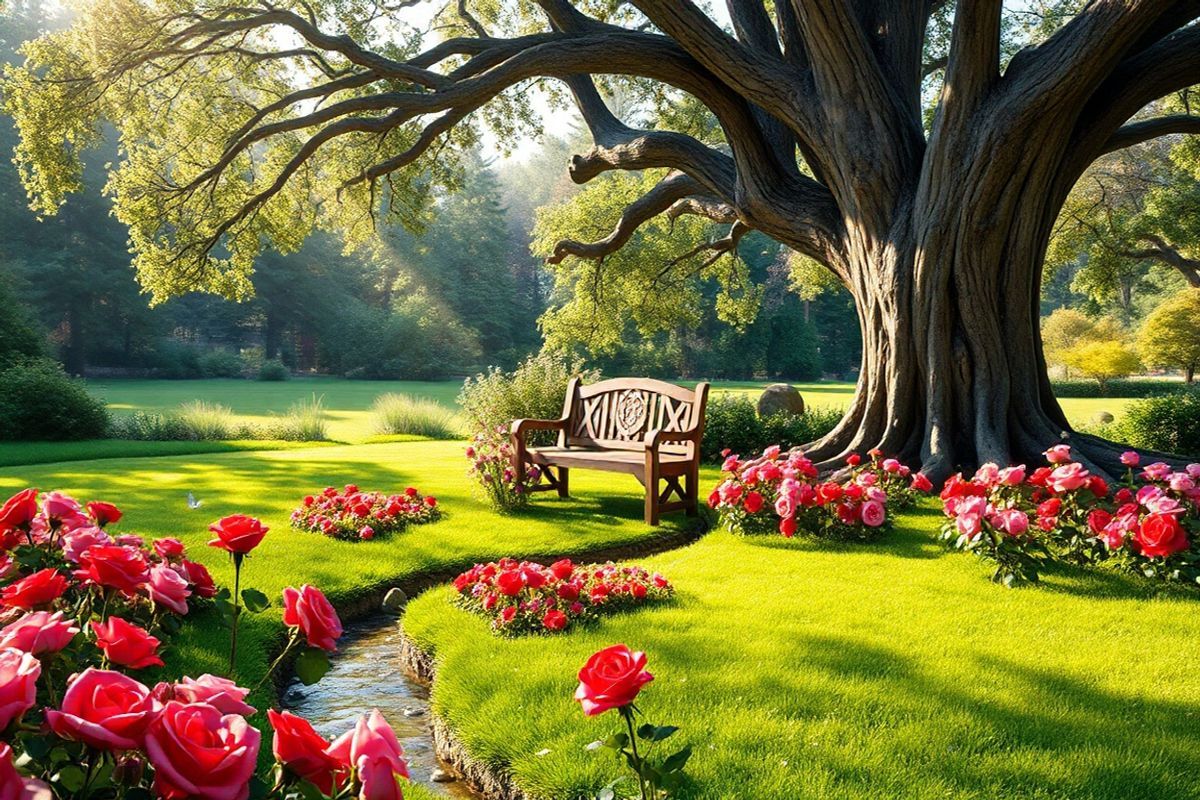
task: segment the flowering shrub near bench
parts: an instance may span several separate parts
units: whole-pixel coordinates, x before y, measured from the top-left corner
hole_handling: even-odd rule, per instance
[[[529,499],[531,487],[537,484],[541,476],[541,469],[535,465],[529,465],[524,474],[517,474],[513,467],[514,450],[510,439],[508,426],[483,429],[475,435],[464,453],[470,462],[468,474],[476,481],[485,500],[496,510],[503,513],[515,510],[525,506]]]
[[[815,465],[798,449],[783,453],[777,445],[766,449],[761,456],[744,461],[737,455],[728,454],[722,467],[724,479],[709,496],[708,504],[717,511],[721,524],[732,532],[743,535],[765,534],[777,531],[787,538],[800,532],[823,538],[850,539],[872,539],[890,525],[888,510],[890,497],[884,486],[904,485],[904,499],[910,503],[909,494],[931,489],[926,476],[891,469],[892,459],[881,460],[881,454],[873,451],[868,467],[860,467],[861,461],[856,455],[849,458],[850,476],[844,481],[820,480]]]
[[[667,599],[673,594],[673,586],[663,576],[632,565],[620,566],[612,563],[575,565],[568,559],[558,560],[548,567],[537,563],[502,559],[498,562],[476,565],[456,578],[453,583],[459,606],[491,618],[493,631],[507,635],[537,632],[557,632],[600,614]]]
[[[255,776],[262,734],[245,719],[256,711],[244,701],[251,692],[228,678],[205,674],[147,685],[133,676],[142,669],[164,666],[159,649],[180,630],[180,620],[202,599],[225,615],[231,605],[234,625],[241,609],[224,589],[218,590],[205,567],[188,559],[182,542],[165,537],[146,544],[140,536],[110,532],[123,513],[108,502],[82,505],[64,494],[27,489],[0,507],[0,799],[47,800],[54,798],[164,798],[168,800],[246,800],[252,792],[259,797],[350,797],[399,799],[407,767],[397,738],[377,711],[359,720],[355,728],[332,743],[324,740],[301,718],[269,711],[277,771],[271,784]],[[342,629],[336,613],[319,589],[308,586],[283,590],[283,622],[291,631],[285,653],[307,646],[296,662],[296,672],[309,684],[324,674],[325,653],[334,650]],[[213,545],[229,551],[238,564],[268,533],[258,520],[236,514],[213,524]],[[262,594],[249,589],[239,597],[252,612],[271,605]]]
[[[1110,561],[1121,568],[1155,578],[1194,584],[1200,583],[1200,463],[1179,471],[1160,461],[1141,468],[1139,454],[1129,451],[1121,457],[1128,470],[1116,488],[1072,459],[1069,446],[1057,445],[1044,452],[1049,464],[1028,472],[1024,464],[1004,468],[985,463],[969,480],[958,474],[946,482],[941,494],[946,520],[940,538],[958,549],[970,551],[996,564],[993,580],[1009,585],[1024,581],[1035,582],[1047,562],[1060,561],[1086,565]]]
[[[435,497],[422,494],[413,487],[407,487],[403,493],[388,495],[378,492],[364,492],[353,484],[347,484],[342,491],[327,486],[320,494],[306,496],[301,505],[291,513],[291,525],[297,529],[320,533],[342,540],[369,540],[375,537],[403,530],[408,526],[436,521],[441,514]]]

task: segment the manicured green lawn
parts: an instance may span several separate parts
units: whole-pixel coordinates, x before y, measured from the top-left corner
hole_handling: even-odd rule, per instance
[[[154,456],[193,455],[210,453],[297,449],[328,446],[326,442],[289,442],[256,440],[236,441],[138,441],[106,439],[99,440],[64,442],[0,442],[0,467],[58,462]]]
[[[412,603],[403,623],[407,632],[437,654],[434,708],[448,719],[475,756],[513,770],[521,786],[541,798],[589,797],[622,770],[611,756],[586,751],[584,746],[619,729],[616,715],[587,719],[572,698],[577,671],[591,652],[619,641],[647,652],[654,679],[638,702],[650,722],[683,727],[671,745],[694,744],[686,798],[1097,798],[1157,800],[1200,796],[1200,672],[1196,668],[1200,599],[1195,592],[1163,592],[1142,582],[1109,574],[1053,574],[1042,587],[1008,590],[989,583],[987,568],[967,555],[946,552],[931,539],[938,516],[927,510],[902,518],[900,529],[883,543],[831,547],[779,538],[740,539],[718,531],[691,547],[642,561],[673,579],[679,593],[675,603],[607,618],[590,629],[558,637],[496,638],[483,620],[450,605],[451,590],[432,591]]]
[[[314,395],[322,399],[327,418],[330,438],[340,441],[358,441],[372,435],[370,408],[376,397],[387,392],[405,393],[434,400],[448,407],[455,407],[461,381],[420,382],[412,381],[357,381],[322,377],[318,378],[297,378],[284,382],[265,382],[237,379],[174,380],[118,380],[90,381],[88,386],[106,401],[110,409],[118,413],[144,412],[161,414],[177,409],[181,404],[200,399],[223,404],[231,408],[241,421],[262,424],[270,421],[272,416],[285,413],[290,406],[300,401],[309,401]]]
[[[434,400],[454,409],[462,381],[419,382],[407,381],[357,381],[323,377],[295,379],[278,383],[233,379],[189,380],[119,380],[93,381],[88,383],[116,413],[165,413],[178,408],[181,404],[199,399],[228,405],[242,421],[259,424],[269,422],[272,416],[284,413],[295,402],[321,397],[327,415],[330,439],[351,442],[363,441],[372,435],[370,408],[376,396],[389,392],[405,393]],[[845,408],[851,403],[854,386],[850,383],[817,382],[796,384],[810,407]],[[1120,416],[1129,398],[1068,398],[1061,401],[1068,418],[1075,424],[1086,424],[1101,410]],[[715,392],[741,394],[756,399],[766,382],[716,381],[714,385]]]

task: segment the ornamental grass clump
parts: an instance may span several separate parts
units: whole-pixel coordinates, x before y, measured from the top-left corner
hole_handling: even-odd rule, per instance
[[[871,465],[879,464],[879,468],[857,469],[859,462],[856,456],[850,458],[850,477],[841,481],[820,479],[816,466],[798,448],[784,453],[778,446],[771,446],[756,458],[744,461],[736,454],[727,454],[722,468],[724,479],[710,494],[707,504],[717,512],[721,525],[738,535],[759,535],[777,532],[788,538],[800,533],[820,538],[870,540],[891,528],[888,507],[890,499],[878,472],[885,471],[881,454],[873,450]],[[921,492],[929,483],[921,473],[900,479],[898,469],[895,476],[889,475],[888,482],[905,481],[906,491]]]
[[[390,435],[413,435],[442,440],[456,439],[460,437],[458,420],[455,413],[434,401],[405,394],[387,393],[376,398],[371,409],[373,429],[377,434]]]
[[[1153,578],[1200,585],[1200,463],[1179,470],[1159,461],[1141,468],[1141,457],[1131,450],[1120,457],[1127,470],[1116,489],[1073,459],[1069,445],[1059,444],[1044,452],[1048,464],[1028,472],[1025,464],[1001,468],[995,464],[984,464],[969,480],[958,474],[949,479],[940,493],[946,520],[940,535],[944,542],[996,564],[992,580],[1010,586],[1023,582],[1036,582],[1046,564],[1056,562],[1088,566],[1104,563]]]
[[[390,494],[360,490],[357,485],[347,484],[342,491],[328,486],[321,493],[305,496],[301,505],[291,513],[291,524],[295,528],[349,541],[371,540],[377,537],[401,531],[409,526],[430,523],[441,518],[442,513],[435,496],[422,494],[415,487],[407,487],[402,493]]]
[[[669,599],[674,593],[673,585],[664,577],[636,565],[597,564],[575,565],[570,559],[562,559],[548,566],[532,562],[502,559],[497,562],[476,565],[456,578],[453,583],[457,605],[488,618],[495,633],[512,636],[528,633],[548,633],[559,632],[600,615]]]
[[[464,453],[470,462],[468,474],[476,483],[483,498],[496,510],[503,513],[513,511],[523,507],[527,504],[532,487],[536,486],[541,477],[541,469],[535,465],[527,465],[523,473],[518,474],[514,467],[514,451],[507,424],[482,430],[474,436]]]

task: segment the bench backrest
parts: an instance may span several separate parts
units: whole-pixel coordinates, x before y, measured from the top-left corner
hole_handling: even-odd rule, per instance
[[[694,390],[657,380],[645,378],[616,378],[585,385],[576,377],[569,383],[564,403],[563,416],[569,418],[569,422],[559,441],[560,446],[582,445],[615,449],[642,450],[645,433],[651,430],[686,431],[703,424],[709,384],[700,382]],[[695,447],[688,443],[664,443],[660,449],[664,452],[695,456]]]

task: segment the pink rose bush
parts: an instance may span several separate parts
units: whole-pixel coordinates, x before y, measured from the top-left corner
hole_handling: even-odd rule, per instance
[[[919,498],[930,493],[933,488],[931,481],[922,473],[915,471],[895,458],[887,457],[878,449],[873,449],[868,452],[868,460],[864,462],[860,455],[854,454],[847,457],[846,462],[851,482],[861,485],[877,487],[887,495],[887,507],[893,511],[911,508]]]
[[[323,534],[335,538],[350,541],[361,541],[401,531],[409,526],[433,522],[440,518],[441,512],[435,497],[421,494],[416,488],[408,487],[401,493],[388,495],[378,492],[361,491],[355,484],[348,484],[341,490],[331,487],[325,488],[321,493],[307,496],[291,515],[291,523],[294,528]]]
[[[634,565],[598,564],[575,565],[568,559],[561,559],[548,566],[532,562],[503,559],[497,562],[478,564],[458,576],[453,582],[457,605],[490,618],[494,632],[504,635],[558,632],[602,614],[669,599],[675,590],[664,576]]]
[[[1109,561],[1121,568],[1156,578],[1200,584],[1200,464],[1193,464],[1180,471],[1160,461],[1141,468],[1139,455],[1131,450],[1120,458],[1126,469],[1122,482],[1114,487],[1072,458],[1069,445],[1059,444],[1045,451],[1048,464],[1029,471],[1024,464],[1004,468],[986,463],[969,479],[958,474],[947,481],[940,494],[946,519],[940,538],[958,549],[970,551],[996,564],[993,580],[1009,585],[1023,581],[1036,582],[1043,565],[1056,560],[1085,566]]]
[[[483,497],[496,511],[507,512],[527,505],[531,488],[537,484],[541,477],[541,470],[535,465],[527,465],[525,473],[517,475],[513,465],[514,453],[508,426],[485,429],[476,434],[464,453],[470,463],[468,475],[475,480]]]
[[[218,590],[205,568],[187,559],[186,548],[176,539],[145,540],[111,530],[124,515],[109,503],[80,504],[65,494],[53,492],[41,497],[30,488],[0,506],[0,754],[0,800],[51,800],[55,797],[156,797],[162,800],[247,800],[256,784],[259,797],[400,798],[407,767],[395,736],[377,711],[335,743],[325,742],[300,718],[271,712],[277,765],[273,786],[257,776],[262,734],[247,721],[257,711],[246,702],[251,691],[228,678],[211,675],[147,684],[143,671],[164,665],[160,648],[180,631],[180,618],[201,602],[219,611],[230,604],[228,590]],[[343,628],[331,604],[316,587],[285,588],[282,603],[290,643],[271,670],[297,649],[296,673],[308,684],[328,670],[327,652],[335,649]],[[213,545],[242,558],[259,544],[268,530],[257,519],[236,515],[213,524]],[[242,596],[251,612],[270,607],[270,602],[249,590]]]
[[[916,493],[923,484],[906,467],[902,478],[899,470],[890,471],[892,459],[882,459],[879,454],[873,454],[869,465],[863,468],[856,456],[848,460],[849,476],[840,481],[820,479],[815,465],[798,448],[785,453],[777,446],[771,446],[755,459],[743,460],[737,455],[727,454],[722,467],[724,479],[710,494],[707,504],[716,510],[721,524],[732,532],[744,535],[779,533],[789,538],[799,532],[822,538],[847,539],[874,539],[890,527],[888,485],[908,484],[906,491]]]

